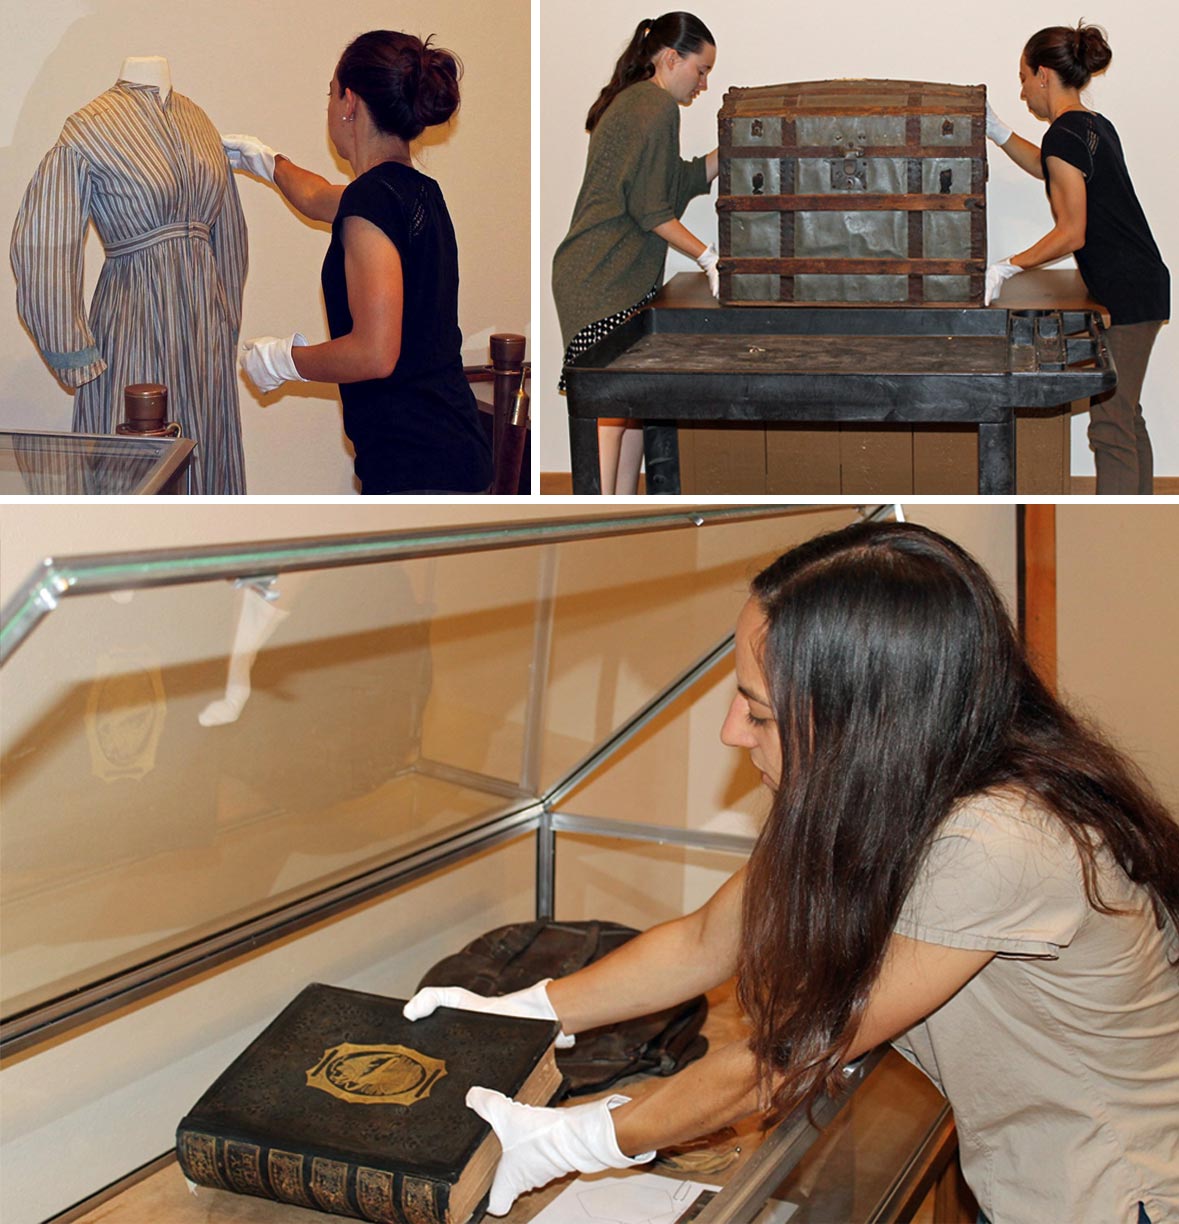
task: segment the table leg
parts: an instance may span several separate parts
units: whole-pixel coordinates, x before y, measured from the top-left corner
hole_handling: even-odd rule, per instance
[[[601,494],[601,479],[597,432],[597,420],[593,418],[582,418],[569,415],[569,426],[573,494]]]
[[[1014,411],[1006,421],[995,423],[979,423],[978,469],[980,494],[1013,494],[1015,490],[1015,428]]]
[[[654,423],[644,423],[643,428],[644,452],[646,475],[645,487],[647,495],[679,495],[681,491],[679,460],[678,430],[674,424]]]

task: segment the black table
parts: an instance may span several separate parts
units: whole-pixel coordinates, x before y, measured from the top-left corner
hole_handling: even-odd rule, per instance
[[[979,493],[1015,493],[1015,409],[1052,406],[1101,393],[1115,386],[1116,375],[1100,316],[1094,311],[908,307],[648,307],[565,368],[574,493],[600,493],[596,420],[622,416],[643,422],[647,493],[680,493],[676,421],[811,422],[865,422],[911,424],[975,424],[979,432]]]

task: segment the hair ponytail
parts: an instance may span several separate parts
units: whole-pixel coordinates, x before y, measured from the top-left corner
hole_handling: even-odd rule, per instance
[[[1035,72],[1042,66],[1055,71],[1063,84],[1071,88],[1082,89],[1087,86],[1092,76],[1105,71],[1113,58],[1104,30],[1094,25],[1086,25],[1083,20],[1075,27],[1059,26],[1042,29],[1029,39],[1024,50],[1024,57],[1030,69]]]
[[[638,24],[631,39],[616,64],[611,78],[591,107],[586,117],[586,131],[592,132],[604,113],[616,96],[629,86],[652,77],[655,71],[654,59],[664,48],[671,48],[682,56],[699,51],[703,45],[715,46],[715,40],[706,26],[692,14],[684,12],[670,12],[654,20],[645,19]]]
[[[335,72],[340,92],[350,88],[364,102],[380,132],[400,137],[408,142],[417,138],[425,128],[446,122],[458,108],[460,97],[458,84],[462,70],[461,62],[452,52],[430,45],[430,37],[423,41],[413,35],[392,31],[378,30],[359,35],[343,52]]]

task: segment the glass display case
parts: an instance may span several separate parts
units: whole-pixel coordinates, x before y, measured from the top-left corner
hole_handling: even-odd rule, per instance
[[[189,461],[196,443],[180,437],[142,437],[6,430],[0,432],[0,495],[126,495],[188,492]]]
[[[535,866],[529,881],[536,916],[604,917],[646,926],[701,903],[750,849],[764,801],[750,768],[705,766],[731,686],[732,626],[753,573],[793,543],[889,507],[771,505],[519,521],[499,524],[48,559],[10,599],[0,615],[2,771],[0,977],[3,1009],[0,1043],[7,1054],[35,1052],[107,1014],[506,844],[532,842]],[[704,1209],[703,1220],[743,1221],[808,1150],[820,1124],[843,1104],[831,1101],[815,1118],[788,1118],[759,1149],[756,1166]],[[939,1107],[927,1115],[923,1143],[945,1122]],[[871,1059],[848,1072],[849,1086],[869,1075]]]

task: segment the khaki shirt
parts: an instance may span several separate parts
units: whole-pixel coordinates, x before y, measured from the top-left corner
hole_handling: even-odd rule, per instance
[[[1160,930],[1147,893],[1128,879],[1104,850],[1098,854],[1101,898],[1126,913],[1107,915],[1087,904],[1078,851],[1057,818],[1008,790],[961,803],[939,831],[895,930],[904,936],[944,946],[994,950],[996,957],[942,1007],[894,1043],[941,1088],[953,1107],[966,1180],[992,1222],[1135,1222],[1140,1199],[1153,1223],[1179,1219],[1179,970],[1167,962],[1179,953],[1179,940],[1170,924]]]

